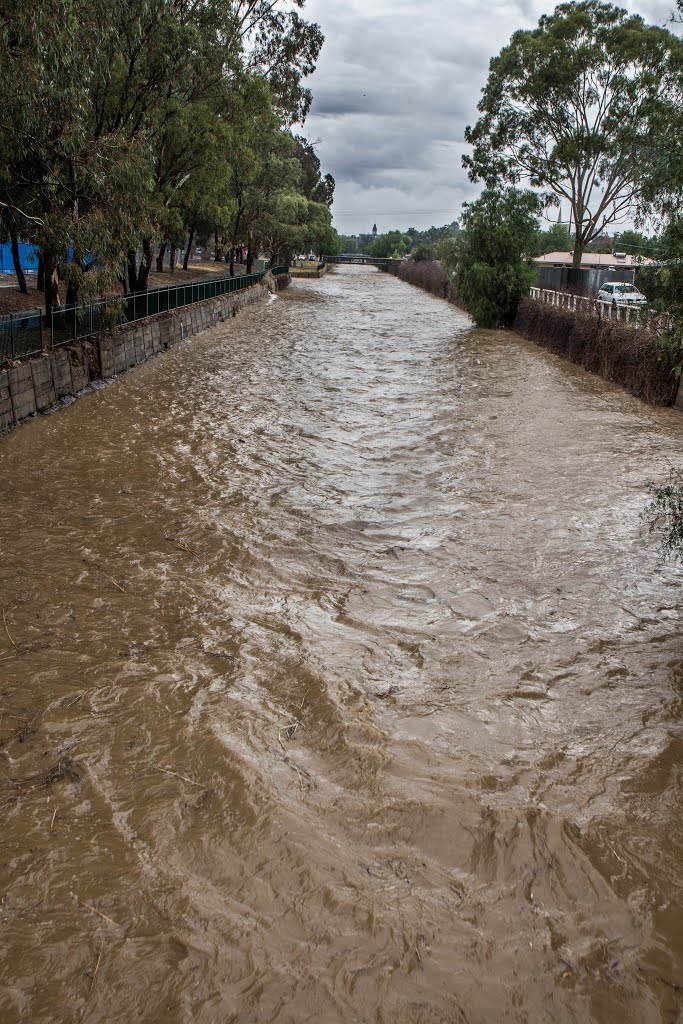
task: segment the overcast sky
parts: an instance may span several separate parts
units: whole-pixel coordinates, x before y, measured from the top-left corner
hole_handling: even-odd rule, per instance
[[[307,0],[304,16],[319,23],[327,37],[315,74],[308,80],[315,99],[303,131],[317,146],[324,170],[336,177],[334,224],[341,233],[369,232],[376,221],[380,232],[396,227],[421,229],[450,222],[460,216],[461,204],[477,196],[480,187],[471,184],[461,166],[464,127],[475,122],[480,91],[485,82],[490,58],[498,53],[518,27],[532,28],[542,14],[554,10],[554,0],[370,0]],[[653,23],[663,24],[675,3],[671,0],[620,3]]]

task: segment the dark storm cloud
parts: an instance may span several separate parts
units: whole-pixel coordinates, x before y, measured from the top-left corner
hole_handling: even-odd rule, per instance
[[[315,141],[325,169],[336,177],[335,223],[342,232],[368,231],[376,220],[380,230],[445,223],[459,216],[462,203],[476,197],[480,187],[469,182],[460,162],[466,147],[463,134],[465,126],[476,121],[478,100],[491,61],[517,28],[533,28],[541,14],[551,12],[555,3],[529,0],[515,2],[467,0],[457,3],[447,0],[307,0],[306,16],[320,23],[327,38],[315,75],[309,80],[315,100],[303,131]],[[632,2],[622,4],[651,22],[664,23],[673,1],[651,0],[636,7]]]

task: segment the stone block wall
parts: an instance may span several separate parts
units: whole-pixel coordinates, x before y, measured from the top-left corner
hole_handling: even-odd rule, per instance
[[[262,284],[166,313],[107,335],[78,342],[0,370],[0,433],[9,430],[28,417],[55,408],[58,401],[69,396],[79,396],[93,379],[109,379],[127,371],[200,332],[235,316],[242,310],[265,299],[270,289]],[[284,277],[277,280],[277,288],[285,287],[290,281]]]
[[[14,425],[15,421],[12,400],[9,385],[9,378],[7,369],[0,371],[0,430],[4,431],[10,428]]]
[[[15,422],[33,414],[37,411],[31,364],[34,360],[12,367],[8,373],[9,386]]]

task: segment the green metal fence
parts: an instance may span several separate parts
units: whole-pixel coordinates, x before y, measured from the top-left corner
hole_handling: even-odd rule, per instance
[[[267,271],[263,270],[247,275],[214,277],[130,294],[119,299],[105,298],[73,306],[55,308],[51,313],[50,336],[52,347],[58,347],[101,332],[114,326],[138,321],[202,301],[245,289],[261,282]],[[289,272],[287,266],[272,268],[271,272],[276,275]]]
[[[0,363],[39,354],[43,349],[42,327],[49,328],[51,347],[59,347],[86,337],[99,334],[103,329],[134,322],[172,310],[244,289],[259,283],[267,272],[265,268],[249,275],[212,277],[207,279],[130,294],[122,298],[102,298],[93,302],[54,308],[47,324],[40,309],[12,313],[0,316]],[[271,268],[274,275],[289,273],[287,266]]]
[[[0,316],[0,363],[40,353],[42,349],[42,313],[40,309],[18,312]]]

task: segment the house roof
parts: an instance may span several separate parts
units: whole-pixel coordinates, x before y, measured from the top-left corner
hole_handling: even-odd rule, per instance
[[[629,254],[608,254],[587,252],[582,255],[581,268],[606,267],[613,267],[617,269],[623,267],[632,268],[644,264],[655,262],[646,257],[636,256]],[[533,260],[538,265],[566,265],[571,266],[573,262],[572,252],[555,251],[544,255]]]

